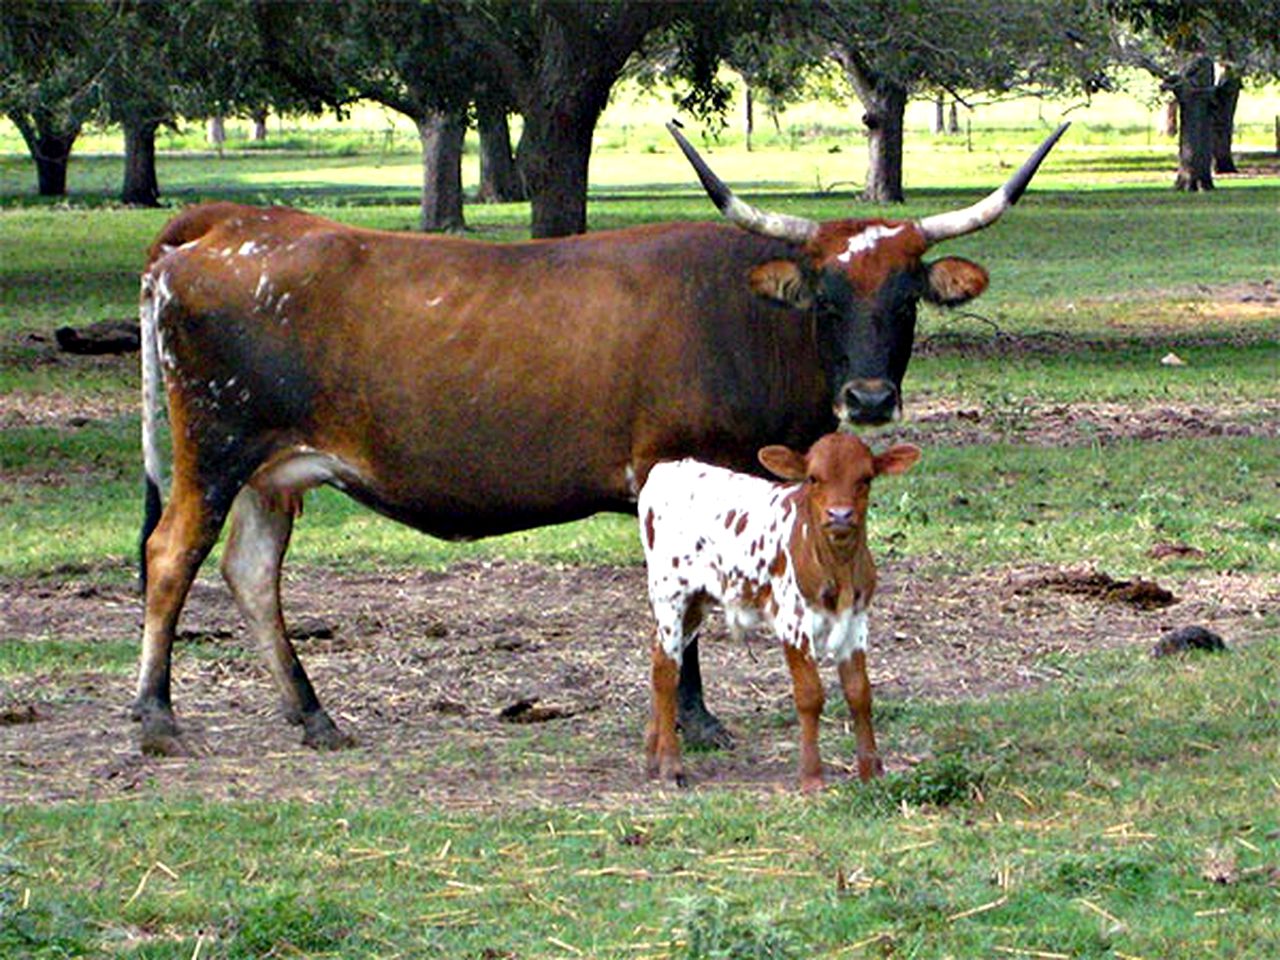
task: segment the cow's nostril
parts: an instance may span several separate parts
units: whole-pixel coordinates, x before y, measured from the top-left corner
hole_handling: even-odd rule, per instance
[[[897,391],[891,382],[881,380],[864,380],[849,383],[844,390],[844,406],[851,421],[859,423],[882,423],[893,419],[897,409]]]

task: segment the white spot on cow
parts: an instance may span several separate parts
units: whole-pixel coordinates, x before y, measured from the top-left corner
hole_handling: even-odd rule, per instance
[[[243,256],[250,256],[258,252],[264,248],[254,241],[250,240],[243,243],[237,251],[238,255]]]
[[[444,295],[440,295],[425,301],[428,307],[435,307],[444,301]]]
[[[878,244],[882,240],[895,235],[905,228],[901,225],[894,227],[888,227],[880,225],[871,225],[864,230],[848,239],[846,251],[837,256],[837,260],[846,264],[854,257],[873,250]]]

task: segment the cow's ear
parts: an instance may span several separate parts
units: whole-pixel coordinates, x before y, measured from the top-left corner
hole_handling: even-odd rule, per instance
[[[874,467],[876,475],[893,475],[905,473],[917,462],[921,455],[921,451],[917,446],[910,444],[898,444],[891,447],[874,457]]]
[[[945,257],[926,265],[928,276],[925,299],[940,306],[955,306],[976,298],[986,289],[989,279],[987,271],[977,263],[958,257]]]
[[[797,262],[783,259],[766,262],[755,267],[749,272],[749,283],[752,291],[758,295],[794,308],[805,309],[812,305],[813,297],[811,286]]]
[[[772,445],[762,448],[758,453],[758,458],[762,465],[772,473],[782,479],[794,481],[806,479],[807,473],[807,464],[804,456],[783,445]]]

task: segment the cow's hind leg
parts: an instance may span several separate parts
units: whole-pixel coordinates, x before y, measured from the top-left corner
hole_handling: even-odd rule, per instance
[[[698,643],[696,637],[687,648],[681,662],[677,693],[678,721],[685,743],[691,746],[725,749],[731,749],[734,744],[733,735],[718,718],[706,708],[703,697],[703,684],[700,669]]]
[[[153,755],[185,755],[190,752],[181,739],[171,704],[171,657],[177,622],[191,585],[201,564],[216,540],[226,514],[225,504],[220,506],[218,497],[175,476],[171,499],[144,547],[147,576],[143,638],[136,699],[132,708],[133,719],[141,721],[140,747],[143,753]]]
[[[222,562],[221,570],[257,644],[263,652],[282,697],[284,714],[290,722],[304,727],[303,744],[320,749],[341,749],[354,744],[354,739],[340,730],[323,708],[286,632],[280,601],[280,581],[282,562],[291,536],[294,514],[291,503],[271,504],[253,487],[245,486],[233,505],[231,528]]]

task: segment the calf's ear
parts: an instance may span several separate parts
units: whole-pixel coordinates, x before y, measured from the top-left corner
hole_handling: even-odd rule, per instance
[[[789,260],[773,260],[752,268],[749,274],[749,285],[753,292],[760,296],[797,309],[805,309],[811,305],[813,298],[811,286],[797,262]]]
[[[904,473],[914,465],[921,456],[921,451],[917,446],[910,444],[896,444],[874,457],[875,475],[892,475]]]
[[[795,481],[805,479],[807,475],[807,466],[804,456],[783,445],[772,445],[762,448],[758,453],[758,458],[762,465],[772,473],[782,479]]]
[[[932,303],[943,306],[955,306],[976,298],[987,288],[989,277],[987,271],[981,265],[959,257],[945,257],[926,265],[928,277],[925,294],[925,299]]]

